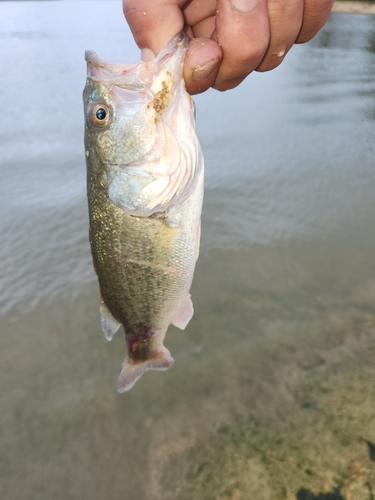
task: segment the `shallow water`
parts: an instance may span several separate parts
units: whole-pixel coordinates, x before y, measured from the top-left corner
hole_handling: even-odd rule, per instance
[[[8,111],[0,127],[1,159],[0,207],[1,211],[0,286],[1,333],[0,342],[0,493],[6,499],[43,499],[230,500],[372,500],[375,494],[375,366],[375,196],[375,16],[334,14],[324,30],[310,44],[294,47],[281,67],[268,74],[254,74],[236,90],[226,93],[208,92],[196,98],[199,132],[206,159],[206,183],[201,250],[192,290],[196,314],[184,333],[171,326],[166,343],[177,363],[166,373],[147,373],[127,395],[116,393],[116,379],[126,351],[122,332],[108,345],[98,323],[98,291],[88,248],[81,94],[85,78],[84,49],[94,49],[105,59],[128,62],[138,60],[138,52],[124,23],[119,2],[4,2],[0,3],[1,94]]]

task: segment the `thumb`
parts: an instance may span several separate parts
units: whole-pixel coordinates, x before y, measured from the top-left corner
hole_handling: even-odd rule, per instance
[[[155,55],[178,33],[183,29],[184,23],[182,11],[178,5],[178,0],[123,0],[123,11],[126,19],[133,34],[136,44],[142,49],[151,49]]]

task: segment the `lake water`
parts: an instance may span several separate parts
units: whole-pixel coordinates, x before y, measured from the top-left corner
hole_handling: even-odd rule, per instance
[[[166,373],[148,372],[128,394],[117,395],[116,380],[126,350],[122,331],[108,344],[100,330],[98,315],[99,294],[88,245],[81,93],[85,82],[84,49],[93,49],[104,59],[125,62],[138,61],[138,51],[122,17],[121,1],[0,2],[0,93],[3,112],[0,127],[0,204],[1,216],[0,275],[0,494],[6,500],[226,500],[374,500],[375,492],[375,16],[335,14],[312,43],[294,47],[280,68],[267,74],[253,74],[238,89],[223,94],[212,91],[196,97],[198,129],[207,164],[201,251],[192,288],[195,315],[184,333],[171,326],[165,342],[177,362]]]

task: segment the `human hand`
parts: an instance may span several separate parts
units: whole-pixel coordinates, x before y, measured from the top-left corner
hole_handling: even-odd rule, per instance
[[[185,59],[184,76],[188,92],[192,94],[200,93],[211,87],[223,91],[236,87],[253,71],[269,71],[278,66],[294,43],[303,43],[312,39],[327,21],[333,4],[332,0],[123,0],[124,13],[137,44],[142,50],[142,59],[151,60],[168,41],[183,29],[191,39]]]

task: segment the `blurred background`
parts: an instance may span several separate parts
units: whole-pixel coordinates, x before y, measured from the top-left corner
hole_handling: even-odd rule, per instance
[[[140,56],[122,14],[121,1],[94,1],[0,2],[0,94],[1,98],[0,141],[0,235],[0,494],[6,500],[109,500],[373,500],[375,496],[375,64],[375,15],[335,13],[313,42],[293,48],[282,65],[268,74],[253,74],[238,88],[223,94],[212,90],[196,97],[198,131],[205,157],[206,177],[201,249],[192,289],[195,314],[185,332],[170,326],[165,343],[176,360],[172,369],[164,373],[148,372],[128,394],[116,394],[117,378],[126,350],[122,329],[109,344],[99,328],[99,292],[90,257],[85,184],[82,95],[86,72],[83,50],[93,49],[105,60],[134,63]]]

